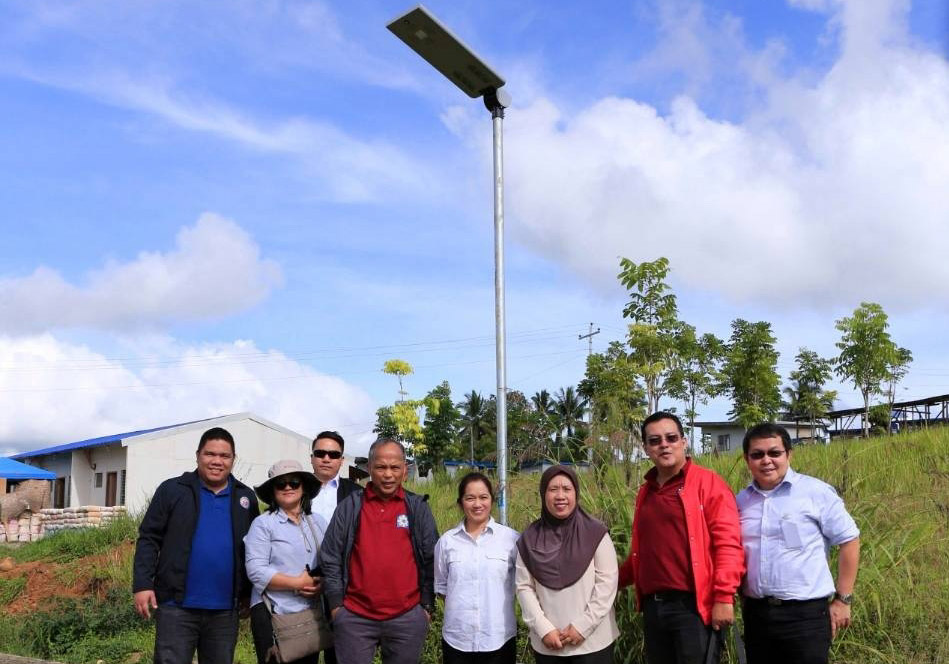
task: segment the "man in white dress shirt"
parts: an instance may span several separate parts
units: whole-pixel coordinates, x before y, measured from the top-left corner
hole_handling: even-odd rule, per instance
[[[792,447],[788,431],[777,424],[763,423],[750,428],[743,441],[743,454],[754,481],[737,496],[747,568],[747,573],[742,586],[745,636],[749,664],[826,664],[832,640],[840,629],[849,626],[851,619],[851,604],[859,559],[859,530],[833,487],[815,478],[795,472],[790,466]],[[830,546],[839,546],[838,574],[835,585],[827,557]]]

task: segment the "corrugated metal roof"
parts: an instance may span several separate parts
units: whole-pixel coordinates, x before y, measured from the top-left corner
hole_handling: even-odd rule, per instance
[[[20,480],[31,479],[37,479],[52,480],[56,478],[55,473],[21,463],[11,458],[0,457],[0,478]]]
[[[198,420],[142,430],[121,433],[48,447],[12,455],[10,459],[23,459],[79,449],[104,445],[121,441],[136,436],[193,424],[208,420]],[[211,419],[221,419],[219,418],[207,418]]]

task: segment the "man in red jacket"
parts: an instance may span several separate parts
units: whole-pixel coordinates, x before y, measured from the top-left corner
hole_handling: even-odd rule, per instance
[[[706,662],[709,648],[719,651],[720,643],[715,632],[734,622],[733,601],[744,571],[744,555],[741,540],[741,528],[734,495],[721,477],[712,471],[693,463],[687,452],[688,443],[680,420],[673,414],[658,411],[644,420],[641,430],[645,451],[654,466],[646,475],[637,495],[629,556],[620,569],[619,588],[635,584],[639,607],[643,613],[647,664],[701,664]],[[720,653],[716,652],[712,659],[717,662]]]

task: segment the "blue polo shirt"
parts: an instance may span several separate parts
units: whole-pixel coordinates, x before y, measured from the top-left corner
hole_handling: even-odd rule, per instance
[[[221,610],[234,608],[234,547],[230,506],[233,487],[233,478],[229,478],[227,486],[216,494],[201,483],[198,520],[193,537],[186,579],[184,599],[181,606],[185,608]]]

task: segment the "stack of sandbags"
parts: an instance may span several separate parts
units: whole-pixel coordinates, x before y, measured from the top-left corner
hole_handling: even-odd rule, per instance
[[[27,511],[22,513],[18,519],[18,542],[28,542],[32,541],[31,530],[31,522],[32,512]]]
[[[42,509],[42,529],[46,532],[53,532],[59,530],[92,527],[98,527],[124,515],[127,509],[123,506],[105,507],[97,506],[82,506],[58,509]]]

